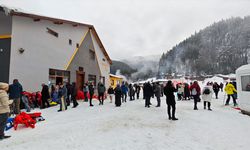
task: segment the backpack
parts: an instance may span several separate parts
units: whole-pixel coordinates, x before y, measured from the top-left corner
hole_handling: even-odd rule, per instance
[[[197,91],[196,88],[193,88],[191,92],[192,95],[197,95]]]
[[[210,90],[211,89],[207,88],[205,90],[204,88],[203,94],[207,95],[210,94]]]

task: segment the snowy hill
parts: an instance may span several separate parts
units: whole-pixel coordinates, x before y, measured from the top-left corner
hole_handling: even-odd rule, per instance
[[[137,69],[137,72],[132,75],[133,79],[137,80],[140,79],[144,79],[156,76],[156,75],[158,71],[160,55],[151,55],[147,56],[138,56],[132,57],[122,60],[124,62],[128,64],[132,67]]]
[[[96,100],[94,102],[95,107],[89,107],[87,102],[80,102],[80,104],[76,109],[70,108],[64,112],[57,112],[59,106],[52,107],[48,109],[38,110],[36,111],[42,111],[45,121],[37,123],[36,128],[32,129],[19,126],[17,131],[11,130],[5,133],[13,137],[0,142],[1,146],[1,150],[47,150],[51,149],[56,150],[129,150],[184,150],[226,150],[230,149],[237,150],[249,150],[250,120],[249,116],[241,115],[239,111],[232,108],[230,106],[226,107],[222,105],[224,93],[220,91],[218,99],[213,99],[212,104],[213,111],[204,110],[201,102],[198,105],[199,111],[193,111],[193,101],[177,101],[177,111],[176,115],[179,119],[177,122],[168,120],[166,109],[165,98],[162,98],[162,105],[160,108],[154,107],[156,104],[156,99],[151,100],[153,106],[149,108],[144,108],[144,100],[141,99],[127,102],[120,107],[116,107],[107,100],[103,106],[99,106]]]
[[[218,74],[225,74],[234,73],[236,69],[242,65],[250,63],[250,16],[242,18],[232,18],[215,23],[208,27],[194,34],[177,45],[175,46],[169,51],[162,55],[160,61],[159,72],[164,73],[168,73],[170,74],[174,72],[181,74],[195,75]]]

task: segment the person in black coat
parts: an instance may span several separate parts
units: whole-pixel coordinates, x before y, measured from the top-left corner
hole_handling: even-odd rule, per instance
[[[220,86],[216,83],[218,82],[214,82],[213,85],[213,90],[215,94],[216,98],[217,100],[218,98],[218,93],[220,90]]]
[[[48,108],[49,106],[50,108],[50,105],[48,101],[49,97],[50,99],[49,89],[47,85],[43,84],[42,85],[42,92],[41,90],[42,98],[42,104],[41,108],[44,109],[42,108],[46,108],[46,104],[45,106],[46,103]]]
[[[136,84],[135,87],[136,87],[135,90],[136,88],[136,93],[137,99],[139,99],[140,91],[140,86]]]
[[[115,97],[115,103],[116,107],[120,107],[121,105],[121,104],[122,90],[119,84],[118,84],[116,88],[114,89]]]
[[[145,107],[148,107],[149,109],[150,105],[150,99],[152,96],[154,92],[153,93],[153,89],[150,83],[149,82],[145,84],[144,89],[145,103]]]
[[[76,83],[74,82],[72,83],[71,92],[71,99],[73,102],[73,108],[77,107],[79,105],[76,99],[77,95],[77,90]]]
[[[89,104],[91,107],[95,105],[92,104],[92,100],[94,93],[94,86],[92,82],[91,82],[88,87],[89,89],[89,96],[90,94]]]
[[[174,93],[175,92],[177,91],[172,82],[172,81],[169,80],[164,88],[164,94],[166,97],[166,102],[168,107],[167,108],[168,112],[169,120],[178,120],[175,116],[176,105]],[[172,116],[171,113],[171,107],[172,109]]]
[[[70,83],[68,83],[66,84],[67,92],[67,99],[66,100],[67,106],[70,106],[70,103],[71,99],[70,101],[71,93],[71,88],[72,88]]]

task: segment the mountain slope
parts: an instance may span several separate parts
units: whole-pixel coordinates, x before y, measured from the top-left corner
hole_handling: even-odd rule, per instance
[[[250,16],[243,18],[232,18],[215,23],[208,27],[196,33],[187,39],[183,41],[166,53],[162,55],[159,64],[159,72],[163,74],[167,74],[174,73],[190,75],[197,75],[212,74],[219,73],[226,74],[234,72],[239,66],[250,63]]]
[[[122,61],[126,63],[132,67],[137,69],[137,72],[133,73],[132,76],[133,80],[145,79],[156,76],[157,72],[158,72],[159,64],[159,60],[161,56],[159,55],[151,55],[147,56],[137,56],[129,58],[122,60]]]
[[[134,69],[127,64],[123,62],[119,61],[112,60],[114,61],[111,62],[113,62],[111,66],[110,73],[115,74],[116,74],[116,73],[119,69],[121,74],[126,76],[127,77],[131,77],[131,74],[136,72],[138,70]]]

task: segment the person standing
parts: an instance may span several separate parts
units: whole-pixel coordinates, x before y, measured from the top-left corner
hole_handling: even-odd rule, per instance
[[[223,89],[224,85],[221,81],[220,86],[221,92],[223,92]]]
[[[13,82],[14,83],[9,86],[9,95],[10,99],[13,99],[13,104],[14,114],[20,114],[20,101],[23,90],[22,86],[17,79],[14,79]]]
[[[232,83],[228,83],[225,87],[225,89],[224,89],[227,94],[228,98],[227,97],[226,104],[224,105],[229,105],[230,99],[230,97],[232,97],[234,104],[234,106],[237,106],[237,104],[236,100],[234,96],[234,93],[237,93],[237,91]]]
[[[111,85],[108,90],[109,97],[110,99],[110,103],[112,103],[112,101],[114,93],[114,90]]]
[[[139,99],[140,91],[141,87],[140,89],[140,85],[136,85],[136,93],[137,99]]]
[[[216,83],[218,82],[214,82],[213,86],[213,90],[215,94],[216,98],[217,100],[218,98],[218,94],[220,90],[220,86]]]
[[[89,103],[90,107],[95,106],[92,104],[92,100],[94,93],[94,88],[93,83],[90,83],[88,87],[89,89],[89,97],[90,95]]]
[[[161,103],[161,98],[160,100],[161,94],[161,87],[158,81],[155,86],[155,91],[154,92],[157,99],[157,106],[155,107],[160,107]]]
[[[84,101],[87,102],[88,102],[88,96],[89,90],[87,82],[83,87],[84,97]]]
[[[179,102],[181,100],[182,100],[184,92],[184,87],[182,83],[178,83],[180,84],[177,84],[177,94]]]
[[[200,87],[197,81],[194,81],[194,82],[190,88],[192,96],[193,96],[194,102],[194,110],[198,110],[197,104],[200,100]]]
[[[115,97],[115,103],[116,107],[120,107],[121,106],[121,102],[122,90],[119,84],[116,85],[118,86],[114,89]]]
[[[4,133],[5,127],[7,123],[7,120],[9,116],[10,110],[10,106],[8,105],[12,104],[13,100],[9,100],[9,96],[8,96],[7,92],[9,88],[9,85],[6,83],[4,83],[0,82],[0,140],[2,140],[10,137],[11,136],[6,136]]]
[[[129,84],[129,91],[130,101],[134,100],[134,95],[135,91],[132,84]]]
[[[76,99],[77,95],[77,87],[75,82],[72,83],[71,92],[71,99],[73,102],[73,108],[75,108],[79,105]]]
[[[71,96],[71,84],[69,82],[66,84],[67,92],[67,99],[66,100],[67,106],[70,106],[71,98],[70,100]]]
[[[167,108],[169,119],[169,120],[173,120],[174,121],[179,119],[175,117],[176,105],[175,99],[174,92],[178,91],[177,90],[174,86],[171,80],[169,80],[164,88],[164,94],[166,97]],[[171,112],[171,108],[172,110],[172,115]]]
[[[105,86],[101,83],[99,83],[98,88],[98,93],[99,105],[103,105],[104,103],[104,94],[106,90]]]
[[[190,92],[188,83],[184,83],[184,99],[186,100],[190,100]]]
[[[126,102],[127,96],[128,88],[125,84],[125,82],[123,82],[121,87],[122,91],[122,102]]]
[[[66,97],[67,99],[67,90],[66,86],[62,85],[64,84],[59,84],[59,92],[58,96],[59,94],[58,98],[59,96],[60,106],[60,110],[59,108],[58,112],[67,110]]]
[[[202,93],[202,98],[204,105],[204,109],[206,109],[206,102],[208,105],[208,110],[212,111],[211,106],[212,97],[213,93],[213,89],[212,84],[208,83],[207,84],[203,89],[201,93]]]
[[[150,82],[146,83],[144,87],[145,97],[145,107],[148,107],[149,109],[150,105],[150,98],[152,97],[153,93],[153,89],[150,83],[148,83]]]
[[[42,85],[42,92],[41,90],[42,98],[42,104],[41,109],[47,108],[46,107],[45,103],[46,105],[47,103],[47,107],[50,107],[50,105],[48,101],[48,100],[50,97],[49,91],[49,87],[47,85],[43,84]]]

